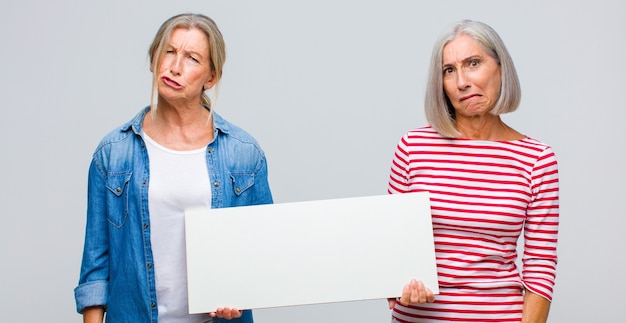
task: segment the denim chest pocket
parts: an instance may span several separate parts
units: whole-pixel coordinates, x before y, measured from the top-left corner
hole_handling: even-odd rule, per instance
[[[232,181],[232,185],[235,195],[238,196],[242,195],[244,192],[254,185],[254,174],[249,172],[231,172],[230,177]]]
[[[110,172],[107,177],[106,186],[108,191],[107,198],[107,218],[110,223],[117,228],[119,228],[123,226],[127,217],[129,208],[128,204],[129,200],[128,194],[129,196],[128,187],[133,172]]]

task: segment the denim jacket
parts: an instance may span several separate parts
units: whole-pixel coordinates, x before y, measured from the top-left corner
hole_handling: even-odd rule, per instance
[[[96,149],[89,168],[86,234],[79,283],[74,292],[78,312],[82,313],[85,307],[100,305],[106,306],[106,322],[158,322],[154,267],[150,236],[150,219],[148,209],[148,187],[150,180],[148,154],[141,135],[143,118],[150,108],[146,107],[129,122],[105,136]],[[273,203],[267,177],[267,167],[264,153],[253,137],[213,112],[214,128],[214,139],[207,147],[206,160],[212,186],[212,208],[230,207]],[[229,322],[236,323],[252,322],[251,311],[244,311],[243,317]]]

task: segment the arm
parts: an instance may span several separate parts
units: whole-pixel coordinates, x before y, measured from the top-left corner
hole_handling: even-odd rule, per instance
[[[104,312],[104,308],[101,306],[95,306],[93,307],[89,307],[84,309],[83,314],[83,322],[86,323],[101,323],[103,322]]]
[[[264,154],[262,154],[259,169],[256,176],[255,183],[255,188],[257,191],[256,195],[258,198],[254,203],[255,205],[262,204],[272,204],[273,200],[268,180],[268,171],[267,160]]]
[[[532,200],[527,209],[527,216],[524,226],[524,251],[522,260],[523,264],[523,283],[525,287],[522,322],[546,322],[552,298],[553,287],[555,282],[557,258],[556,250],[558,238],[559,208],[559,191],[557,163],[554,153],[548,147],[538,159],[532,173]]]
[[[107,304],[108,294],[109,260],[108,245],[108,225],[106,217],[106,190],[104,178],[94,159],[89,170],[87,212],[87,218],[84,247],[79,282],[78,286],[74,289],[77,311],[80,313],[89,308],[98,306],[102,307]]]
[[[392,161],[388,186],[388,193],[390,194],[405,193],[410,192],[409,177],[409,157],[408,148],[405,141],[406,135],[400,140],[397,146]]]
[[[551,303],[547,299],[532,292],[527,289],[526,288],[524,296],[524,301],[523,310],[522,323],[545,323],[547,320]]]
[[[388,186],[388,194],[406,193],[412,191],[409,182],[410,177],[409,172],[410,164],[409,150],[406,141],[407,135],[405,134],[400,140],[396,148],[392,162]],[[422,282],[415,279],[413,279],[403,287],[401,298],[389,298],[388,303],[389,309],[393,309],[398,301],[406,307],[410,304],[429,303],[434,301],[434,295],[430,289],[426,288]]]

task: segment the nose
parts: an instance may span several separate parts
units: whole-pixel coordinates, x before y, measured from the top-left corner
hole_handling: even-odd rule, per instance
[[[462,90],[468,88],[471,84],[468,76],[464,70],[463,69],[459,69],[456,74],[457,78],[456,80],[458,89]]]
[[[171,61],[170,68],[170,72],[174,75],[178,75],[181,73],[182,65],[182,60],[180,55],[178,55]]]

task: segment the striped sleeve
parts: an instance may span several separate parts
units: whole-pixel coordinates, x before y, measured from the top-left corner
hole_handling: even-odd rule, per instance
[[[524,250],[522,260],[523,267],[522,274],[523,283],[527,289],[551,301],[556,275],[557,256],[556,252],[559,217],[559,187],[557,161],[554,153],[551,148],[547,147],[538,158],[531,175],[531,186],[532,198],[527,210],[527,215],[524,227]]]
[[[408,134],[405,134],[400,140],[396,148],[392,162],[388,187],[388,194],[402,193],[406,193],[410,191],[409,182],[409,156],[407,140]]]

